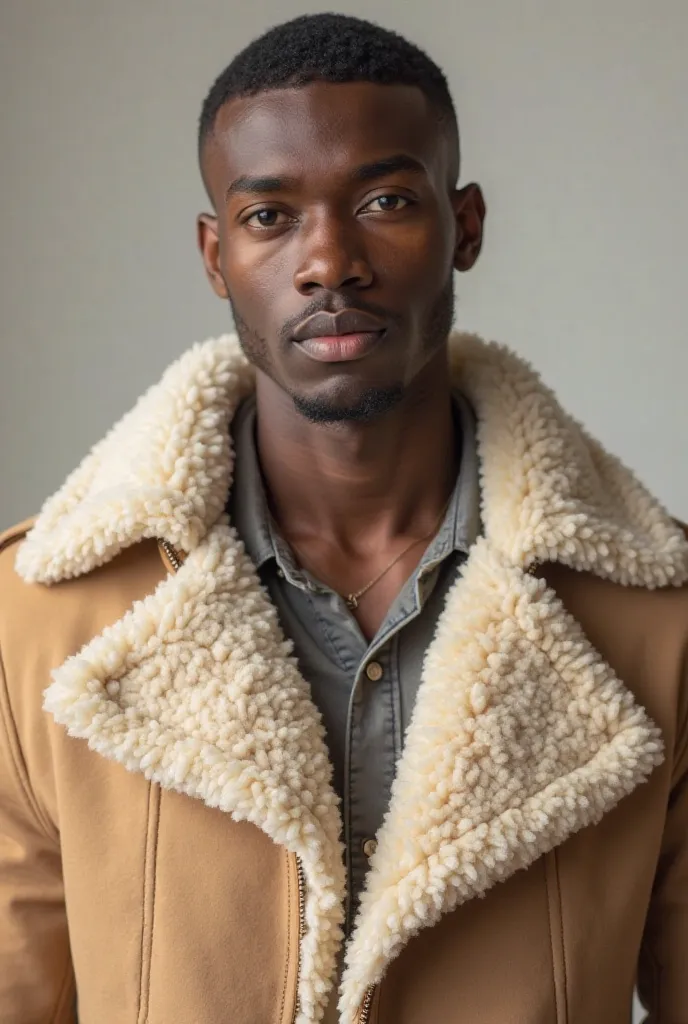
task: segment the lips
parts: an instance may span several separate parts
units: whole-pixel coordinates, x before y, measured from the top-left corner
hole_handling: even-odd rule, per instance
[[[347,362],[360,359],[377,347],[387,328],[387,324],[377,317],[359,310],[347,309],[337,313],[319,312],[309,317],[300,324],[294,333],[293,338],[303,353],[312,359],[321,362]]]
[[[354,335],[375,334],[383,332],[388,325],[379,318],[368,313],[354,309],[346,309],[336,313],[318,312],[310,316],[299,325],[294,332],[293,337],[295,341],[302,342],[315,338],[332,338],[344,335]]]

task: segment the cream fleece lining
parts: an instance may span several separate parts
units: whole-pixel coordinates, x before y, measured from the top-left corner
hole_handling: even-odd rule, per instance
[[[626,585],[652,587],[683,584],[688,577],[688,543],[667,514],[625,467],[583,432],[529,367],[506,349],[458,334],[451,344],[452,379],[476,408],[485,535],[472,549],[464,573],[451,592],[426,657],[419,694],[346,960],[340,1003],[344,1024],[352,1024],[365,992],[414,933],[532,862],[576,831],[599,820],[663,760],[662,734],[544,583],[528,572],[539,562],[558,561]],[[88,572],[144,537],[160,537],[189,554],[182,568],[55,672],[44,705],[73,736],[85,738],[93,749],[159,782],[251,822],[301,857],[307,882],[306,931],[302,946],[299,1024],[321,1020],[340,943],[344,881],[339,840],[340,820],[320,718],[244,548],[223,514],[233,468],[227,423],[254,380],[234,337],[225,336],[191,348],[113,429],[48,502],[20,550],[17,565],[25,580],[52,583]]]

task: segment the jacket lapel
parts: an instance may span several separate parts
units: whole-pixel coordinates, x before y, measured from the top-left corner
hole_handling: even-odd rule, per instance
[[[348,951],[342,990],[342,1020],[351,1023],[368,987],[379,982],[388,964],[416,932],[437,922],[441,915],[486,891],[584,827],[596,822],[663,761],[661,733],[586,639],[578,625],[542,581],[509,564],[482,539],[473,547],[462,578],[449,598],[424,665],[423,678],[393,789],[389,810],[380,832],[355,930]]]
[[[420,690],[347,957],[341,1004],[344,1022],[351,1023],[368,987],[380,980],[389,962],[412,935],[596,821],[645,779],[662,758],[662,735],[546,585],[532,573],[539,562],[556,561],[623,583],[654,588],[688,579],[688,544],[673,522],[631,474],[571,420],[529,367],[506,350],[460,335],[451,343],[452,375],[477,411],[484,531],[450,595],[426,658]],[[144,537],[161,537],[188,555],[181,569],[56,671],[44,703],[56,720],[103,755],[257,826],[301,857],[307,882],[307,929],[303,940],[299,1024],[320,1019],[340,945],[344,887],[339,816],[321,722],[255,571],[223,513],[233,468],[227,421],[253,381],[235,338],[226,337],[190,349],[93,451],[46,506],[19,554],[17,567],[25,579],[51,583],[88,571]]]
[[[255,571],[230,526],[220,523],[175,574],[56,671],[45,696],[45,709],[75,737],[87,740],[92,749],[163,786],[222,809],[238,821],[249,821],[300,857],[306,880],[306,918],[309,926],[301,945],[300,1024],[320,1019],[341,942],[345,882],[338,802],[330,783],[332,773],[320,718],[279,627],[276,613],[259,584]]]

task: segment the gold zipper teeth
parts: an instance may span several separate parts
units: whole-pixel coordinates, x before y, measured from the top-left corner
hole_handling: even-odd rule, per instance
[[[296,978],[296,996],[292,1024],[296,1021],[300,1010],[299,990],[301,971],[301,945],[305,929],[305,876],[301,860],[297,855],[296,860],[299,910],[298,948]]]
[[[369,1024],[371,1009],[375,990],[375,986],[370,986],[367,991],[362,1004],[360,1017],[359,1018],[359,1024]]]
[[[183,563],[176,550],[169,542],[163,539],[160,543],[175,571],[178,571],[181,567]]]

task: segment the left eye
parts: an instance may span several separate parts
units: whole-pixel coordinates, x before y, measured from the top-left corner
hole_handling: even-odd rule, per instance
[[[396,212],[409,205],[409,200],[397,194],[389,194],[378,196],[365,206],[364,210],[375,212]],[[379,209],[374,209],[376,203]]]

